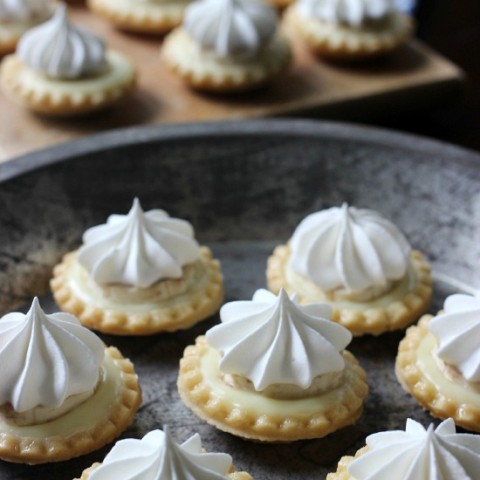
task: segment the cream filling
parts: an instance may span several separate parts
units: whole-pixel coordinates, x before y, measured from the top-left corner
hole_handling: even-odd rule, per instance
[[[433,334],[428,333],[421,341],[417,349],[417,365],[427,379],[442,393],[459,405],[464,404],[468,404],[480,406],[480,383],[468,382],[461,375],[460,378],[445,374],[445,364],[436,356],[437,343]]]
[[[343,289],[331,291],[326,291],[322,289],[317,285],[303,276],[297,273],[286,263],[284,272],[286,281],[293,291],[301,295],[303,303],[314,303],[320,301],[324,301],[330,303],[334,303],[338,309],[348,309],[364,311],[366,307],[373,308],[384,308],[403,297],[412,290],[417,282],[417,277],[413,267],[410,263],[406,274],[400,281],[390,283],[388,290],[372,288],[358,292],[349,292]]]
[[[268,397],[280,399],[285,399],[304,398],[319,395],[338,387],[343,383],[343,371],[320,375],[314,378],[311,385],[308,388],[304,389],[297,385],[291,384],[274,384],[270,385],[259,393]],[[244,390],[252,392],[257,392],[252,382],[247,378],[243,376],[234,374],[225,374],[221,373],[222,378],[225,383],[235,389],[239,390]]]
[[[209,277],[204,262],[200,259],[195,262],[193,271],[189,274],[186,287],[183,292],[167,298],[163,295],[158,295],[158,290],[155,285],[149,288],[142,288],[118,285],[112,285],[105,287],[97,284],[90,276],[84,267],[75,260],[72,265],[68,279],[69,285],[74,295],[79,298],[86,304],[104,310],[116,310],[120,307],[126,313],[145,313],[160,308],[167,308],[184,303],[186,297],[193,293],[204,289],[209,281]]]
[[[93,394],[95,389],[91,389],[86,392],[70,396],[58,407],[51,407],[39,406],[23,412],[16,412],[10,404],[0,407],[0,414],[3,414],[9,421],[21,426],[34,425],[47,422],[65,414],[86,400]]]
[[[41,95],[46,91],[61,98],[64,95],[82,98],[86,95],[94,95],[104,91],[109,91],[122,84],[128,79],[133,79],[135,76],[135,70],[131,62],[123,55],[111,50],[106,52],[106,60],[108,67],[103,70],[100,74],[78,79],[56,79],[50,78],[37,72],[25,65],[21,70],[19,76],[19,82],[27,86],[33,91]]]
[[[15,435],[20,437],[43,438],[54,436],[68,437],[80,432],[92,429],[103,419],[108,416],[112,405],[118,402],[118,397],[122,388],[122,372],[115,364],[113,359],[106,355],[102,367],[102,375],[94,394],[77,406],[61,416],[42,424],[32,425],[18,425],[7,418],[0,412],[0,433]]]
[[[321,414],[331,409],[334,404],[341,403],[345,394],[344,383],[353,383],[353,379],[356,374],[351,363],[347,361],[344,372],[344,381],[339,387],[318,396],[294,399],[277,399],[264,396],[261,392],[253,392],[245,390],[238,390],[223,382],[219,369],[220,353],[213,348],[209,348],[205,355],[201,357],[200,370],[204,379],[211,387],[211,394],[220,400],[240,409],[246,408],[260,416],[266,413],[270,416],[281,419],[292,415],[308,418],[315,414]]]

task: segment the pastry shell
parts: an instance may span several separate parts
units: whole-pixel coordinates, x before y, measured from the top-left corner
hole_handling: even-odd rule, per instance
[[[300,14],[296,3],[287,9],[284,16],[284,23],[289,31],[295,36],[300,38],[309,49],[319,56],[339,60],[350,60],[370,58],[386,54],[403,44],[413,35],[414,25],[411,17],[398,11],[392,12],[384,21],[361,27],[353,27],[346,25],[327,22]]]
[[[383,296],[368,302],[351,301],[338,303],[330,302],[333,308],[332,319],[351,331],[354,336],[360,336],[366,334],[378,335],[385,332],[404,328],[412,323],[424,313],[429,305],[432,293],[432,280],[429,265],[420,252],[412,251],[410,259],[411,278],[403,280],[407,282],[403,290],[399,284]],[[300,303],[311,303],[315,301],[328,302],[325,298],[314,299],[310,297],[306,298],[303,292],[289,284],[286,273],[290,257],[290,249],[288,245],[281,245],[276,247],[273,253],[268,260],[266,276],[269,290],[276,294],[283,288],[290,294],[297,292]]]
[[[369,448],[366,446],[356,452],[355,456],[345,456],[340,459],[338,463],[337,470],[335,473],[331,473],[327,474],[326,480],[356,480],[349,474],[348,469],[349,465],[356,459],[368,452]]]
[[[82,324],[90,328],[106,333],[124,335],[144,335],[186,329],[214,314],[220,307],[223,300],[223,280],[219,261],[212,258],[212,252],[206,247],[200,247],[200,258],[197,262],[200,281],[191,285],[185,292],[154,304],[140,302],[134,307],[125,304],[107,303],[105,307],[101,302],[109,300],[102,296],[97,297],[92,294],[90,288],[83,279],[76,280],[75,271],[81,271],[88,282],[94,284],[94,282],[76,260],[76,252],[71,252],[65,255],[61,263],[55,266],[52,279],[50,283],[55,301],[63,311],[73,314],[78,317]]]
[[[91,10],[117,27],[124,30],[135,32],[151,34],[164,34],[180,24],[183,18],[184,11],[189,2],[188,0],[164,0],[160,2],[144,2],[128,0],[88,0],[87,5]]]
[[[127,359],[123,358],[120,352],[114,347],[105,348],[104,377],[92,396],[57,419],[33,426],[14,426],[0,412],[0,458],[11,462],[33,464],[62,461],[94,451],[109,443],[129,426],[141,402],[141,392],[132,363]]]
[[[345,350],[344,357],[346,361],[345,380],[339,387],[329,392],[306,398],[284,400],[268,398],[257,392],[239,391],[225,384],[221,379],[218,363],[220,359],[220,353],[209,345],[204,336],[199,336],[195,345],[187,347],[180,363],[180,370],[177,384],[180,395],[184,403],[198,416],[221,430],[247,439],[265,442],[288,442],[302,439],[319,438],[355,422],[362,413],[363,403],[368,391],[366,380],[366,374],[352,354]]]
[[[245,59],[221,59],[209,53],[203,52],[194,41],[182,28],[178,28],[169,34],[165,39],[161,52],[162,57],[169,69],[178,76],[190,86],[196,89],[215,92],[227,92],[253,90],[271,81],[282,74],[288,67],[292,56],[289,44],[282,36],[276,35],[268,45],[253,58]]]
[[[7,56],[3,61],[0,70],[0,82],[5,91],[10,94],[21,104],[33,111],[51,116],[72,116],[86,114],[109,106],[127,94],[133,89],[136,79],[136,70],[130,61],[123,55],[115,51],[111,50],[106,52],[106,66],[98,75],[81,78],[77,80],[59,80],[46,77],[36,72],[24,64],[16,54]]]
[[[433,416],[443,419],[452,418],[457,425],[471,431],[480,432],[480,387],[478,383],[472,384],[468,382],[458,373],[457,378],[445,375],[441,367],[442,361],[436,357],[435,352],[437,345],[435,337],[428,329],[428,324],[433,317],[429,315],[424,315],[416,326],[412,326],[407,330],[406,335],[400,343],[395,366],[397,378],[404,389],[412,395],[422,407],[429,411]]]

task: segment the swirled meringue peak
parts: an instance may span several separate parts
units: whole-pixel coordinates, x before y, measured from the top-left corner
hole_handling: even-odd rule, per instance
[[[345,204],[341,207],[333,207],[307,216],[299,225],[294,232],[290,242],[291,250],[290,268],[312,281],[327,292],[342,288],[352,292],[358,292],[373,287],[385,287],[392,281],[401,279],[406,273],[409,263],[410,246],[406,239],[396,226],[376,212],[368,209],[358,209]]]
[[[103,480],[113,478],[119,480],[225,480],[232,461],[229,455],[221,453],[203,453],[200,436],[196,434],[180,445],[174,442],[167,427],[165,431],[155,430],[148,433],[140,440],[136,439],[119,440],[107,455],[101,465],[90,474],[90,480]]]
[[[0,22],[5,22],[26,21],[36,19],[48,18],[52,12],[52,0],[0,0]]]
[[[444,303],[444,310],[429,322],[428,327],[437,339],[438,348],[436,352],[438,357],[446,363],[457,368],[466,380],[474,382],[480,381],[480,297],[461,294],[456,294],[448,297]]]
[[[337,24],[342,23],[352,26],[359,26],[370,20],[376,20],[384,17],[395,9],[395,5],[394,0],[298,0],[298,8],[304,15],[328,22]]]
[[[55,408],[60,407],[68,397],[93,391],[99,379],[99,371],[104,355],[104,344],[97,336],[86,328],[72,315],[64,313],[45,314],[36,298],[27,314],[16,312],[8,314],[0,319],[0,405],[11,404],[15,412],[24,412],[39,406]]]
[[[163,279],[180,278],[183,273],[181,267],[198,259],[200,250],[195,238],[191,224],[184,220],[171,218],[165,211],[159,209],[144,212],[138,199],[135,199],[128,215],[111,215],[105,224],[88,229],[83,236],[84,245],[78,251],[78,262],[85,267],[95,281],[100,284],[124,284],[142,288],[146,288]]]
[[[291,297],[282,289],[277,297],[266,290],[261,289],[256,291],[251,301],[236,301],[225,304],[220,310],[221,324],[213,327],[206,334],[208,343],[224,354],[220,362],[220,370],[224,373],[241,375],[251,380],[256,390],[261,391],[271,385],[282,384],[295,385],[305,389],[311,385],[314,378],[323,374],[343,371],[345,364],[341,352],[351,340],[352,336],[348,330],[330,320],[332,308],[326,304],[298,305],[295,294]]]
[[[193,38],[202,49],[212,52],[220,57],[228,57],[240,55],[254,55],[264,47],[271,39],[276,31],[277,23],[277,15],[273,7],[258,0],[199,0],[187,7],[182,28]]]
[[[457,434],[453,420],[450,418],[442,422],[435,430],[432,423],[427,430],[415,420],[407,419],[406,431],[394,431],[377,433],[369,436],[366,442],[369,450],[351,463],[348,468],[349,473],[357,480],[456,480],[460,479],[471,480],[477,479],[480,471],[480,436],[471,434]]]
[[[30,30],[22,36],[17,47],[17,54],[26,65],[45,76],[57,79],[76,79],[86,76],[96,74],[104,68],[105,60],[105,46],[103,41],[86,30],[76,27],[69,22],[65,4],[59,4],[52,18],[46,22]]]

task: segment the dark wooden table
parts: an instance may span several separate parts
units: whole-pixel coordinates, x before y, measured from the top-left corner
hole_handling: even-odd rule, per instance
[[[448,99],[427,110],[409,111],[399,115],[389,115],[386,111],[385,115],[369,120],[372,124],[428,136],[480,151],[480,2],[476,0],[421,0],[416,13],[418,24],[417,34],[419,38],[462,68],[468,76],[463,96]]]

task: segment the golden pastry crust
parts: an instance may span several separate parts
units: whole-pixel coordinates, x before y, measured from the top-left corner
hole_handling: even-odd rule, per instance
[[[287,7],[287,6],[292,4],[294,0],[266,0],[267,2],[268,3],[273,6],[279,10],[282,10]]]
[[[234,471],[234,467],[232,466],[229,473],[227,478],[230,480],[254,480],[247,472],[239,471],[240,472]],[[84,470],[80,478],[76,478],[73,480],[89,480],[91,473],[102,464],[97,462],[90,467]]]
[[[62,461],[94,451],[111,442],[130,425],[141,402],[141,392],[132,363],[127,359],[123,358],[120,352],[114,347],[105,348],[104,375],[93,395],[84,402],[60,417],[45,423],[33,426],[14,426],[0,414],[0,458],[10,462],[34,464]]]
[[[133,89],[136,79],[136,72],[132,63],[120,53],[109,50],[106,55],[106,65],[101,74],[76,80],[57,80],[45,77],[29,68],[15,55],[9,55],[3,60],[0,70],[0,82],[5,91],[21,104],[29,109],[39,113],[55,116],[72,116],[85,114],[102,109],[112,104],[127,94]]]
[[[106,333],[122,335],[145,335],[186,329],[217,312],[223,300],[223,279],[219,262],[213,258],[210,250],[206,247],[201,247],[200,258],[195,265],[195,272],[185,292],[166,299],[157,300],[146,295],[150,289],[140,289],[141,293],[137,290],[139,298],[135,305],[110,301],[76,260],[76,252],[71,252],[63,257],[62,262],[55,267],[50,285],[56,302],[63,311],[74,314],[85,326]],[[135,298],[135,290],[127,286],[117,286],[130,298]],[[156,293],[155,284],[152,288]]]
[[[434,416],[442,419],[453,418],[456,424],[466,429],[478,432],[480,431],[480,388],[478,384],[470,384],[460,375],[456,378],[445,375],[445,370],[442,366],[443,362],[434,354],[437,347],[436,339],[428,329],[428,324],[433,317],[429,315],[424,315],[417,325],[409,328],[404,338],[400,343],[395,366],[397,378],[404,389],[412,395],[422,407],[429,411]]]
[[[178,28],[169,34],[165,39],[161,52],[162,57],[171,71],[177,75],[190,86],[196,89],[214,92],[229,92],[251,90],[259,87],[271,81],[283,73],[291,62],[291,52],[288,42],[282,37],[278,35],[254,58],[241,60],[224,60],[207,53],[201,51],[193,40],[182,28]]]
[[[351,476],[347,470],[349,466],[354,460],[368,452],[369,448],[366,446],[356,452],[355,456],[345,456],[340,459],[338,463],[337,470],[335,473],[331,473],[327,474],[326,480],[354,480],[354,477]]]
[[[414,25],[411,17],[398,11],[391,13],[386,19],[361,27],[354,28],[347,25],[329,23],[302,15],[298,10],[297,5],[292,5],[286,11],[284,17],[284,23],[291,32],[302,39],[306,46],[317,55],[338,60],[352,60],[369,58],[386,54],[403,44],[413,35]]]
[[[405,280],[405,286],[398,285],[381,297],[368,302],[333,302],[324,298],[316,298],[307,297],[305,293],[289,284],[287,277],[287,270],[290,257],[290,248],[286,245],[281,245],[276,247],[267,264],[267,282],[269,290],[276,294],[283,288],[290,294],[298,293],[300,303],[310,303],[318,301],[331,303],[333,308],[332,319],[351,331],[354,336],[360,336],[366,334],[378,335],[385,332],[404,328],[412,323],[427,310],[431,299],[432,291],[432,280],[429,265],[419,251],[412,251],[410,258],[411,271],[410,278]]]
[[[167,0],[156,3],[141,2],[128,0],[88,0],[87,5],[94,12],[119,28],[128,31],[150,34],[164,34],[180,24],[183,18],[184,11],[190,0]]]
[[[220,354],[207,343],[205,337],[199,336],[194,346],[187,347],[180,362],[180,370],[177,384],[180,395],[184,403],[198,416],[219,429],[244,438],[266,442],[288,442],[302,439],[319,438],[355,422],[362,413],[363,403],[368,391],[366,380],[366,374],[352,354],[345,350],[344,355],[346,362],[344,382],[337,388],[321,395],[300,399],[281,400],[268,398],[258,393],[247,392],[234,389],[223,382],[218,367]]]

